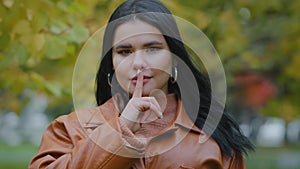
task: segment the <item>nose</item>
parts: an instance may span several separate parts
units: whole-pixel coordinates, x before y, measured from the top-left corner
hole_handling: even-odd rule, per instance
[[[141,50],[139,50],[135,52],[133,59],[133,61],[132,65],[135,70],[141,69],[139,70],[145,69],[147,65],[146,62],[145,57],[143,55],[143,51]]]

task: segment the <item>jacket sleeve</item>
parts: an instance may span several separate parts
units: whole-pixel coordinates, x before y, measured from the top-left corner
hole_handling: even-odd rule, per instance
[[[56,168],[91,169],[98,168],[96,169],[126,168],[130,168],[137,159],[132,157],[138,157],[142,156],[144,152],[143,149],[136,148],[134,144],[130,144],[127,140],[123,138],[122,130],[120,126],[120,121],[112,118],[110,122],[102,124],[96,128],[88,135],[86,133],[86,137],[80,138],[76,141],[69,136],[77,132],[84,133],[78,129],[68,129],[64,123],[58,120],[53,121],[48,127],[44,133],[38,153],[31,161],[29,165],[29,169],[46,168]],[[117,129],[121,132],[116,132],[112,130],[112,124]],[[131,156],[124,157],[117,154],[127,154]],[[105,149],[101,146],[98,145],[105,145]],[[134,142],[139,142],[138,140],[134,140]]]

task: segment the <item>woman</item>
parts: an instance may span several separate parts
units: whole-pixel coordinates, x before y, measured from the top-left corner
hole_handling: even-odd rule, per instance
[[[103,42],[102,59],[97,75],[96,84],[96,100],[99,107],[77,111],[65,116],[60,117],[51,123],[45,132],[38,153],[31,161],[29,168],[103,168],[111,169],[120,168],[222,168],[238,169],[245,168],[243,153],[254,148],[246,137],[242,135],[236,123],[225,113],[209,138],[208,132],[202,130],[208,115],[212,98],[210,84],[205,77],[192,63],[186,50],[181,40],[177,26],[168,9],[160,1],[150,0],[130,0],[125,2],[116,9],[112,15],[107,26]],[[180,82],[188,82],[182,86]]]

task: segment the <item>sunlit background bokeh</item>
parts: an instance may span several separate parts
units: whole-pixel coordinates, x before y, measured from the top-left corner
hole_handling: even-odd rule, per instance
[[[246,157],[247,169],[300,169],[300,71],[300,1],[294,0],[232,0],[228,1],[216,0],[184,0],[162,0],[173,13],[191,22],[204,32],[216,49],[224,66],[228,86],[227,101],[227,109],[239,123],[243,131],[257,147],[255,152],[250,152]],[[28,163],[37,151],[41,136],[47,125],[55,118],[60,115],[69,113],[74,110],[72,99],[72,73],[78,55],[87,39],[98,29],[105,25],[111,13],[122,1],[118,0],[24,0],[0,0],[0,168],[27,168]]]

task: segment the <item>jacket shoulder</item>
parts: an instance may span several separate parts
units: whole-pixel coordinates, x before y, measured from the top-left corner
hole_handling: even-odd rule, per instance
[[[92,122],[98,119],[98,121],[103,118],[101,116],[102,113],[100,108],[99,107],[95,107],[93,108],[88,108],[76,110],[66,115],[62,115],[55,119],[54,122],[59,123],[72,123],[77,122],[81,123]]]

